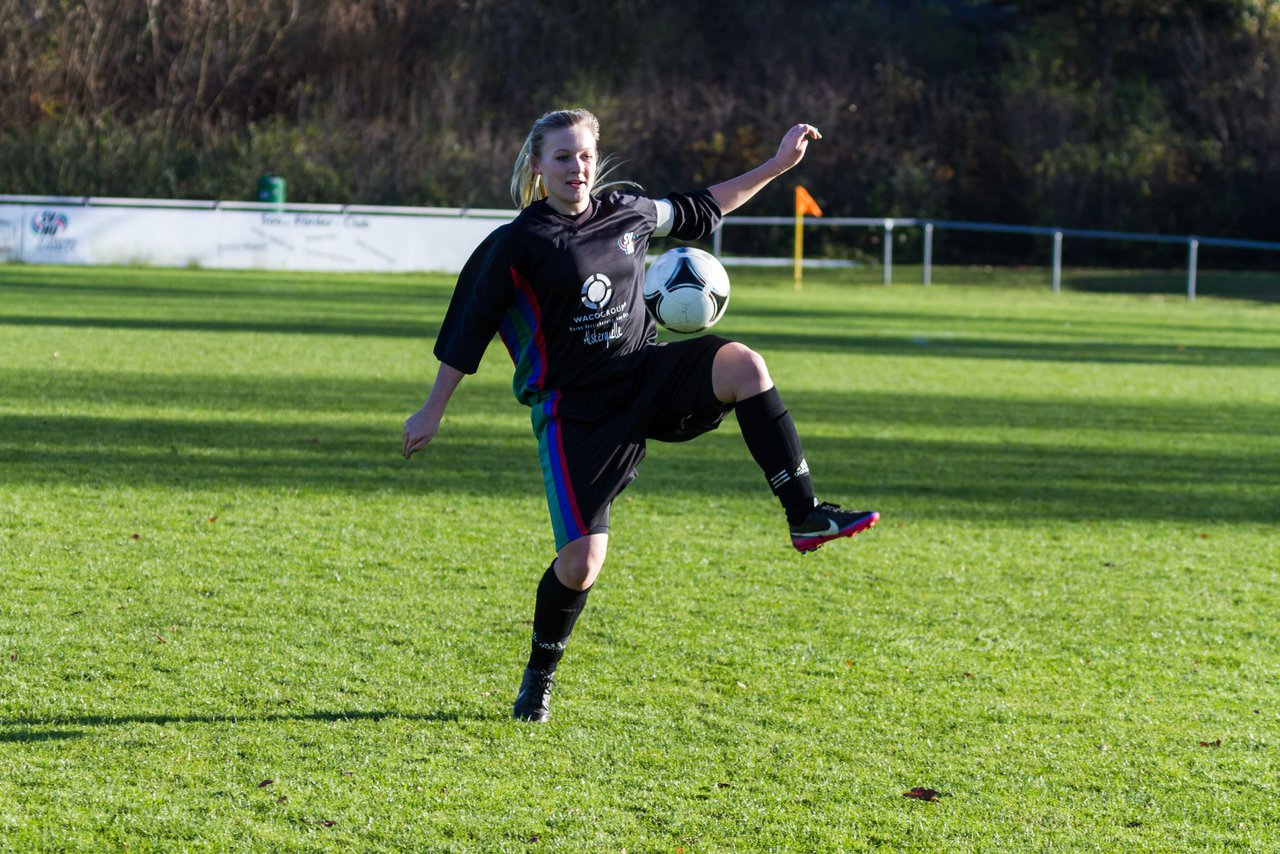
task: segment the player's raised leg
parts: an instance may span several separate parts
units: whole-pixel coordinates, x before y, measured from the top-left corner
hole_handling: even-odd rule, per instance
[[[772,490],[784,508],[790,527],[793,546],[802,553],[811,551],[833,539],[852,536],[874,526],[880,517],[877,511],[845,511],[837,505],[816,500],[809,470],[792,417],[783,404],[762,357],[744,345],[733,341],[718,350],[713,365],[713,385],[716,395],[722,402],[734,404],[741,430],[749,451],[764,473]]]

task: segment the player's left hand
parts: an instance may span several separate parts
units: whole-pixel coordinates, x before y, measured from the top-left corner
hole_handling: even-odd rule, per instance
[[[774,157],[775,163],[784,171],[796,166],[804,157],[810,140],[817,140],[823,137],[817,128],[807,123],[800,123],[790,128],[784,136]]]

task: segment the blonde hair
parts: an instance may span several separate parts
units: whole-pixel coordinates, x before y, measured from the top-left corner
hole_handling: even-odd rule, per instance
[[[532,159],[540,152],[547,135],[552,132],[584,125],[590,130],[594,141],[598,146],[600,135],[599,121],[596,116],[586,109],[572,109],[548,112],[535,121],[516,159],[510,184],[511,196],[518,208],[522,209],[537,201],[548,197],[541,176],[532,172]],[[598,185],[602,187],[634,183],[627,181],[616,181],[605,184],[597,183],[615,167],[613,157],[607,157],[600,163],[588,192],[594,192]]]

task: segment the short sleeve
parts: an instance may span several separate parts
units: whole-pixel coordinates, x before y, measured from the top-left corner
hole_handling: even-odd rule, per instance
[[[664,205],[669,207],[669,227],[664,231],[655,231],[659,236],[668,235],[681,240],[698,240],[707,238],[718,228],[723,218],[720,206],[708,190],[698,190],[686,193],[671,193],[663,199],[655,200],[659,213],[659,222],[662,222]]]
[[[505,237],[510,228],[510,224],[497,228],[475,249],[460,273],[434,348],[434,354],[438,360],[467,374],[475,373],[512,300],[513,289]]]

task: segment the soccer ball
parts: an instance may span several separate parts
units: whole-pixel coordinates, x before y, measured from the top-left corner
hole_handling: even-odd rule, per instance
[[[665,328],[678,333],[693,333],[703,331],[718,322],[725,312],[730,294],[730,282],[725,269],[713,255],[693,247],[678,247],[662,254],[651,264],[644,280],[644,301],[653,318]]]

